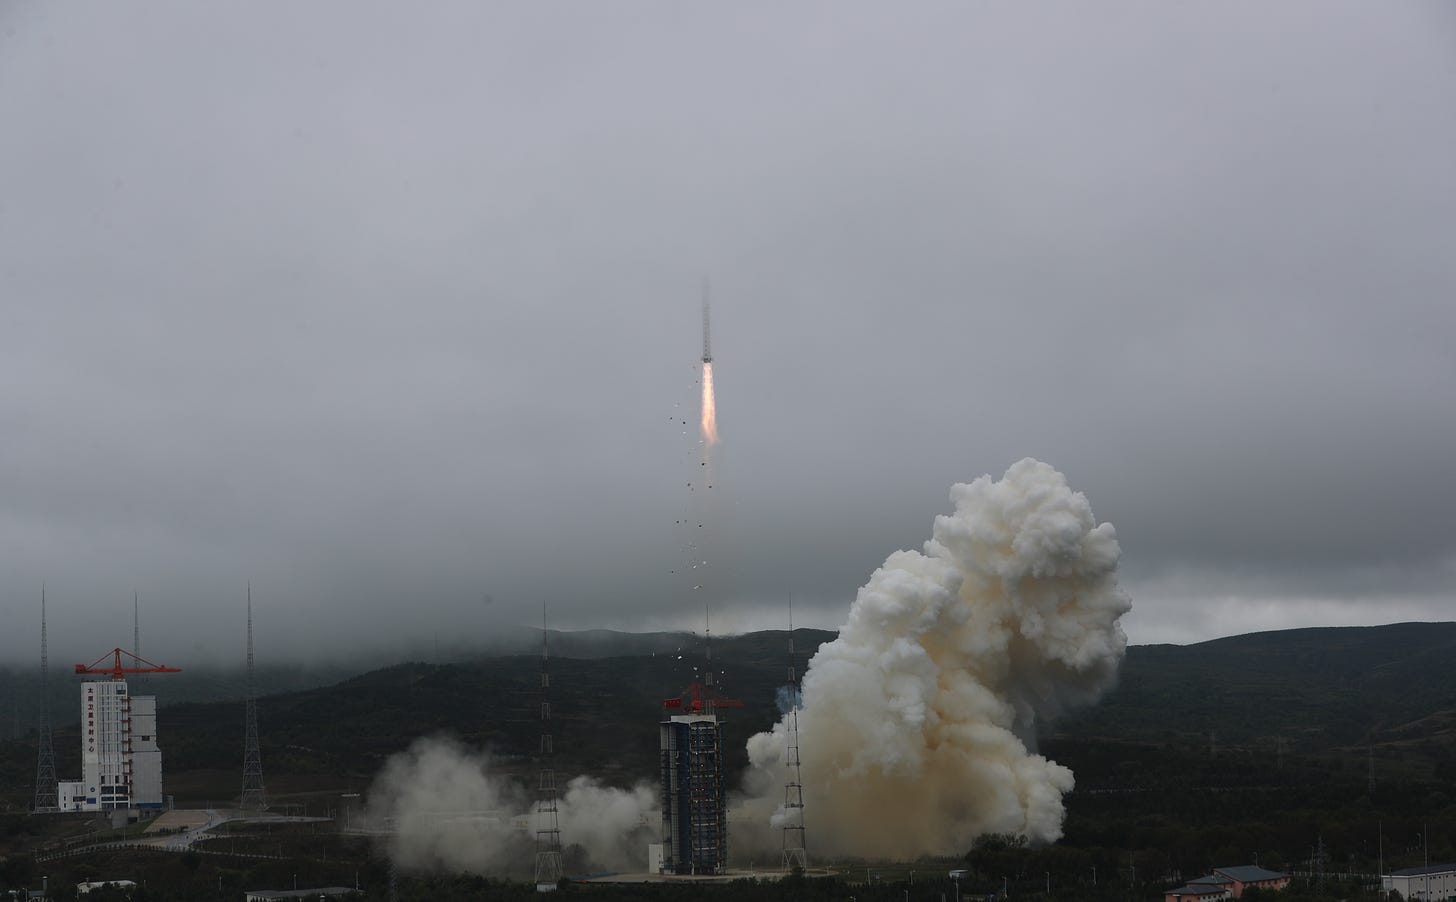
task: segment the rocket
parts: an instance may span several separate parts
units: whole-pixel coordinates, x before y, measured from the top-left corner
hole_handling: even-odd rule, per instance
[[[705,278],[704,285],[702,309],[703,319],[703,347],[701,377],[702,395],[702,432],[705,458],[703,462],[704,467],[708,464],[707,458],[709,450],[718,440],[713,383],[713,374],[710,325],[710,312],[708,286]]]
[[[705,297],[702,303],[703,331],[703,349],[702,362],[707,364],[712,362],[710,331],[710,305],[708,299]]]

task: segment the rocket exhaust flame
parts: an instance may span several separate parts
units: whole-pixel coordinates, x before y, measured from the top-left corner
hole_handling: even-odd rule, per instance
[[[716,444],[718,440],[716,420],[712,362],[705,360],[702,366],[702,407],[701,430],[704,443],[708,446]]]
[[[702,369],[702,412],[701,429],[703,443],[709,448],[718,442],[713,381],[710,321],[710,304],[707,298],[707,285],[705,280],[702,308],[703,340]]]
[[[1115,577],[1120,551],[1113,526],[1095,521],[1085,495],[1070,490],[1063,475],[1045,463],[1026,458],[1012,466],[1000,481],[988,476],[951,488],[955,512],[936,517],[931,538],[920,551],[896,551],[858,592],[838,637],[820,648],[804,673],[798,719],[803,796],[819,853],[911,857],[962,853],[979,834],[1005,832],[1049,842],[1061,836],[1064,813],[1062,798],[1074,786],[1072,771],[1035,752],[1037,726],[1070,707],[1093,703],[1113,682],[1127,642],[1118,620],[1131,606]],[[745,821],[779,827],[791,814],[782,805],[788,718],[747,741],[750,764],[739,814]]]

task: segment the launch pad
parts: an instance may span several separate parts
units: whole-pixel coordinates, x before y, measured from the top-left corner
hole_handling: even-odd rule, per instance
[[[793,872],[780,870],[728,869],[718,874],[668,874],[651,872],[635,873],[617,873],[578,878],[574,882],[608,884],[721,884],[741,880],[752,880],[760,882],[775,882],[789,878]],[[800,872],[806,877],[833,877],[837,872],[829,869],[817,868]]]

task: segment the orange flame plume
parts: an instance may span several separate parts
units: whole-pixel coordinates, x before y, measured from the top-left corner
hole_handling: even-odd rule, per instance
[[[716,421],[712,363],[706,360],[703,364],[702,385],[702,409],[701,432],[706,445],[711,446],[717,443],[718,435]]]

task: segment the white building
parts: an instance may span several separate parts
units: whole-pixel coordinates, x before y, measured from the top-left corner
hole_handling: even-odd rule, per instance
[[[1403,899],[1446,900],[1456,896],[1456,864],[1443,864],[1426,867],[1411,868],[1394,871],[1382,878],[1382,890],[1387,893],[1393,890],[1398,891]]]
[[[114,880],[112,881],[100,881],[84,882],[77,884],[77,895],[88,894],[95,890],[113,888],[123,890],[129,893],[135,890],[136,882],[129,880]]]
[[[125,679],[85,681],[82,685],[81,749],[83,774],[80,780],[58,782],[58,800],[61,811],[90,811],[138,808],[160,809],[163,803],[161,755],[156,739],[156,702],[154,696],[130,696]]]

